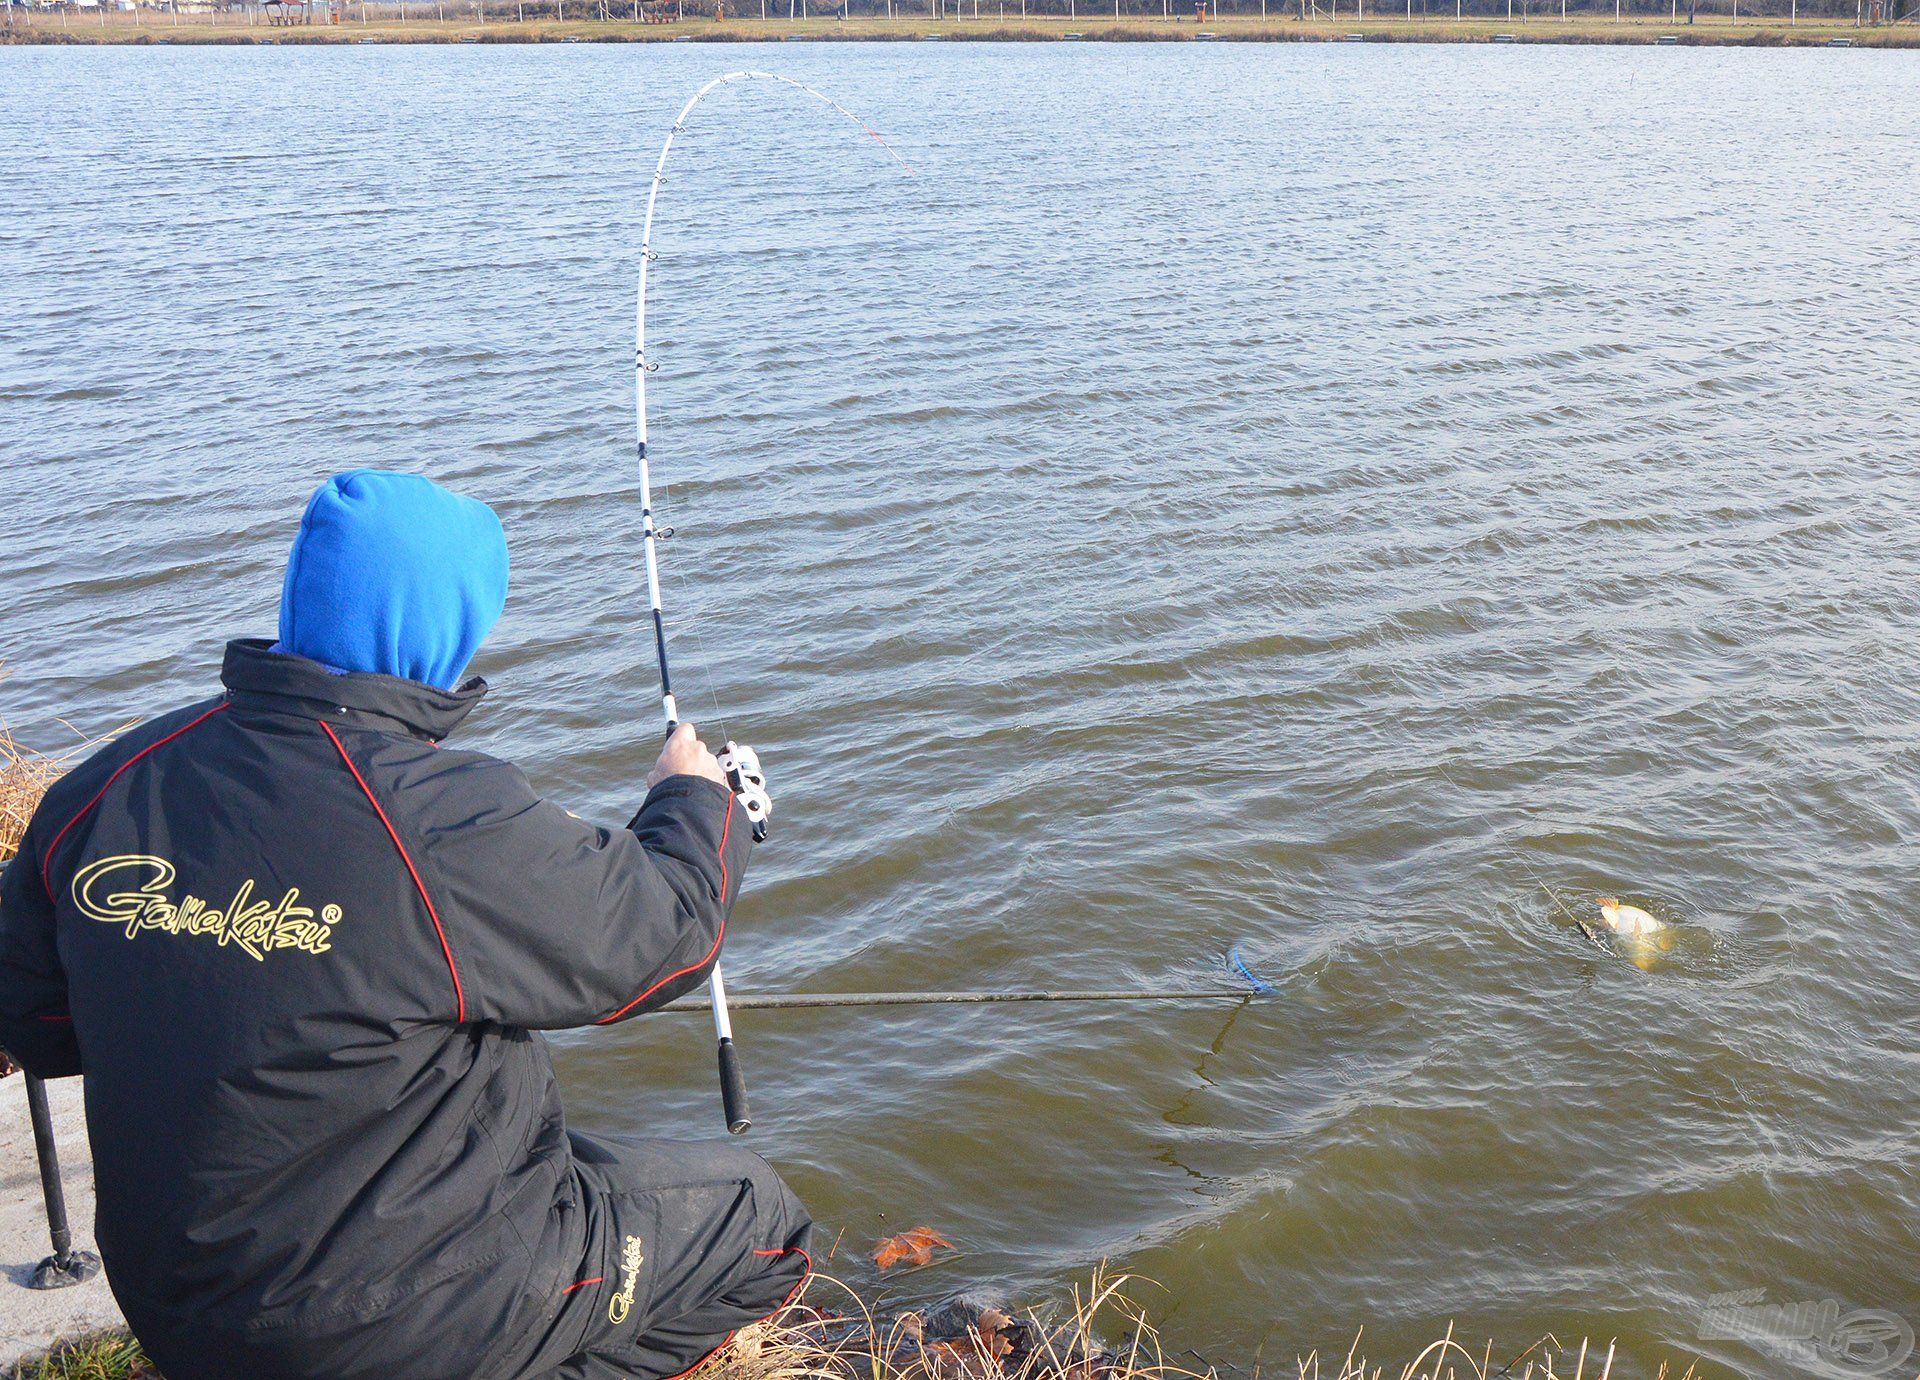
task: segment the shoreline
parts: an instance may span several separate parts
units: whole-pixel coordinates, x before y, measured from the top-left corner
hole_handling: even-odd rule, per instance
[[[1008,17],[986,12],[978,18],[730,19],[690,18],[670,23],[636,23],[629,19],[560,21],[552,19],[406,20],[351,18],[342,23],[273,27],[225,15],[181,15],[160,11],[36,14],[0,31],[0,44],[223,45],[341,45],[486,43],[851,42],[971,41],[976,42],[1342,42],[1576,44],[1718,47],[1920,48],[1920,23],[1859,27],[1846,20],[1731,20],[1724,15],[1702,16],[1692,25],[1649,16],[1533,16],[1522,19],[1403,17],[1354,19],[1218,17],[1199,24],[1187,17]]]

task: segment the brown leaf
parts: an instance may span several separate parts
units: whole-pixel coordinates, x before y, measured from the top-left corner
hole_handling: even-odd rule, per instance
[[[1013,1349],[1013,1341],[1004,1334],[1013,1321],[1010,1315],[996,1308],[989,1307],[983,1310],[975,1326],[979,1346],[983,1355],[996,1363],[1005,1358]]]
[[[933,1380],[1002,1380],[1004,1360],[1014,1351],[1014,1342],[1006,1333],[1013,1325],[1013,1319],[1001,1310],[988,1308],[979,1310],[960,1335],[933,1339],[926,1337],[927,1325],[918,1314],[902,1315],[900,1332],[917,1348],[920,1360]]]
[[[952,1244],[931,1227],[920,1226],[881,1240],[874,1249],[873,1258],[878,1268],[884,1271],[902,1262],[916,1267],[930,1264],[936,1247],[952,1248]]]
[[[935,1374],[950,1380],[989,1380],[999,1374],[1001,1358],[1012,1345],[999,1338],[999,1346],[1005,1349],[997,1352],[987,1346],[977,1337],[959,1341],[927,1343],[924,1351]]]

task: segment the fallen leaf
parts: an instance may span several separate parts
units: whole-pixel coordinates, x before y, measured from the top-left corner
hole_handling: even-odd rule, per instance
[[[994,1362],[1002,1361],[1013,1349],[1013,1342],[1005,1333],[1014,1320],[1008,1314],[996,1308],[989,1307],[983,1310],[975,1326],[979,1345],[984,1355]]]
[[[884,1271],[902,1262],[916,1267],[930,1264],[936,1247],[952,1248],[952,1244],[932,1228],[923,1226],[913,1228],[881,1240],[874,1249],[873,1258],[878,1268]]]
[[[893,1359],[895,1371],[909,1371],[917,1365],[929,1380],[1004,1380],[1007,1362],[1017,1350],[1015,1334],[1020,1325],[1003,1311],[956,1300],[936,1307],[930,1314],[904,1313],[895,1322]]]

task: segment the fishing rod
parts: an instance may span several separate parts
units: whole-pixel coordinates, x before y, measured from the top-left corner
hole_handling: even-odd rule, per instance
[[[912,169],[876,130],[826,94],[792,79],[758,70],[739,70],[717,77],[700,88],[678,113],[663,144],[649,190],[643,222],[636,309],[635,404],[645,566],[666,732],[671,735],[680,719],[672,688],[657,559],[657,542],[673,529],[656,529],[650,483],[646,376],[657,367],[647,359],[645,328],[649,266],[654,258],[651,242],[656,205],[674,143],[695,108],[712,90],[741,81],[762,80],[793,88],[822,103],[858,125],[910,173]],[[710,972],[709,998],[716,1034],[723,1109],[729,1133],[743,1134],[751,1125],[742,1073],[733,1038],[722,970],[717,960]],[[735,796],[750,821],[756,843],[765,839],[772,803],[754,750],[729,741],[719,758]]]

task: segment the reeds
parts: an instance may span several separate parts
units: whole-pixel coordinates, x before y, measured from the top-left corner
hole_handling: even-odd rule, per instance
[[[1125,1293],[1132,1277],[1098,1271],[1060,1310],[1031,1310],[1017,1319],[999,1310],[951,1304],[885,1318],[849,1287],[827,1276],[814,1276],[800,1296],[772,1319],[746,1331],[700,1372],[701,1380],[1237,1380],[1262,1380],[1261,1368],[1216,1367],[1189,1352],[1187,1361],[1168,1356],[1146,1315]],[[1445,1334],[1398,1368],[1371,1364],[1361,1350],[1360,1334],[1337,1364],[1314,1351],[1273,1372],[1278,1380],[1614,1380],[1615,1345],[1609,1342],[1603,1355],[1583,1340],[1573,1347],[1548,1334],[1503,1364],[1490,1340],[1476,1354],[1461,1344],[1450,1325]],[[6,1380],[162,1380],[124,1333],[84,1338],[5,1372]],[[1663,1364],[1653,1380],[1698,1380],[1697,1363],[1676,1374]],[[1011,1332],[1023,1338],[1004,1354],[999,1347]]]
[[[50,762],[22,750],[4,726],[0,726],[0,863],[10,860],[16,852],[34,809],[50,784],[61,774]]]
[[[886,1323],[847,1285],[817,1275],[800,1300],[714,1360],[710,1380],[1261,1380],[1262,1367],[1216,1366],[1193,1352],[1170,1357],[1144,1311],[1127,1294],[1134,1277],[1100,1271],[1057,1313],[1032,1309],[1017,1320],[991,1309],[956,1310],[952,1304],[928,1314],[905,1313]],[[1361,1350],[1361,1332],[1337,1364],[1313,1351],[1277,1371],[1282,1380],[1612,1380],[1617,1346],[1610,1340],[1602,1356],[1583,1339],[1574,1347],[1547,1333],[1509,1361],[1499,1361],[1491,1339],[1475,1354],[1457,1340],[1451,1324],[1444,1335],[1398,1366],[1372,1364]],[[1654,1380],[1698,1380],[1697,1362],[1676,1373],[1663,1363]],[[823,1312],[818,1301],[823,1292],[850,1300],[844,1314]],[[1013,1331],[1026,1340],[1003,1355],[994,1340]],[[950,1323],[970,1311],[976,1321],[956,1333]],[[939,1338],[932,1320],[943,1313],[949,1326]]]
[[[20,746],[7,726],[0,721],[0,863],[13,858],[35,809],[49,787],[65,770],[64,761],[32,752]]]
[[[63,775],[76,757],[97,749],[131,726],[131,722],[104,736],[90,738],[75,731],[77,742],[60,754],[45,754],[24,747],[17,741],[9,725],[0,718],[0,865],[13,858],[34,812],[48,788]],[[5,679],[7,672],[0,667],[0,681]]]

